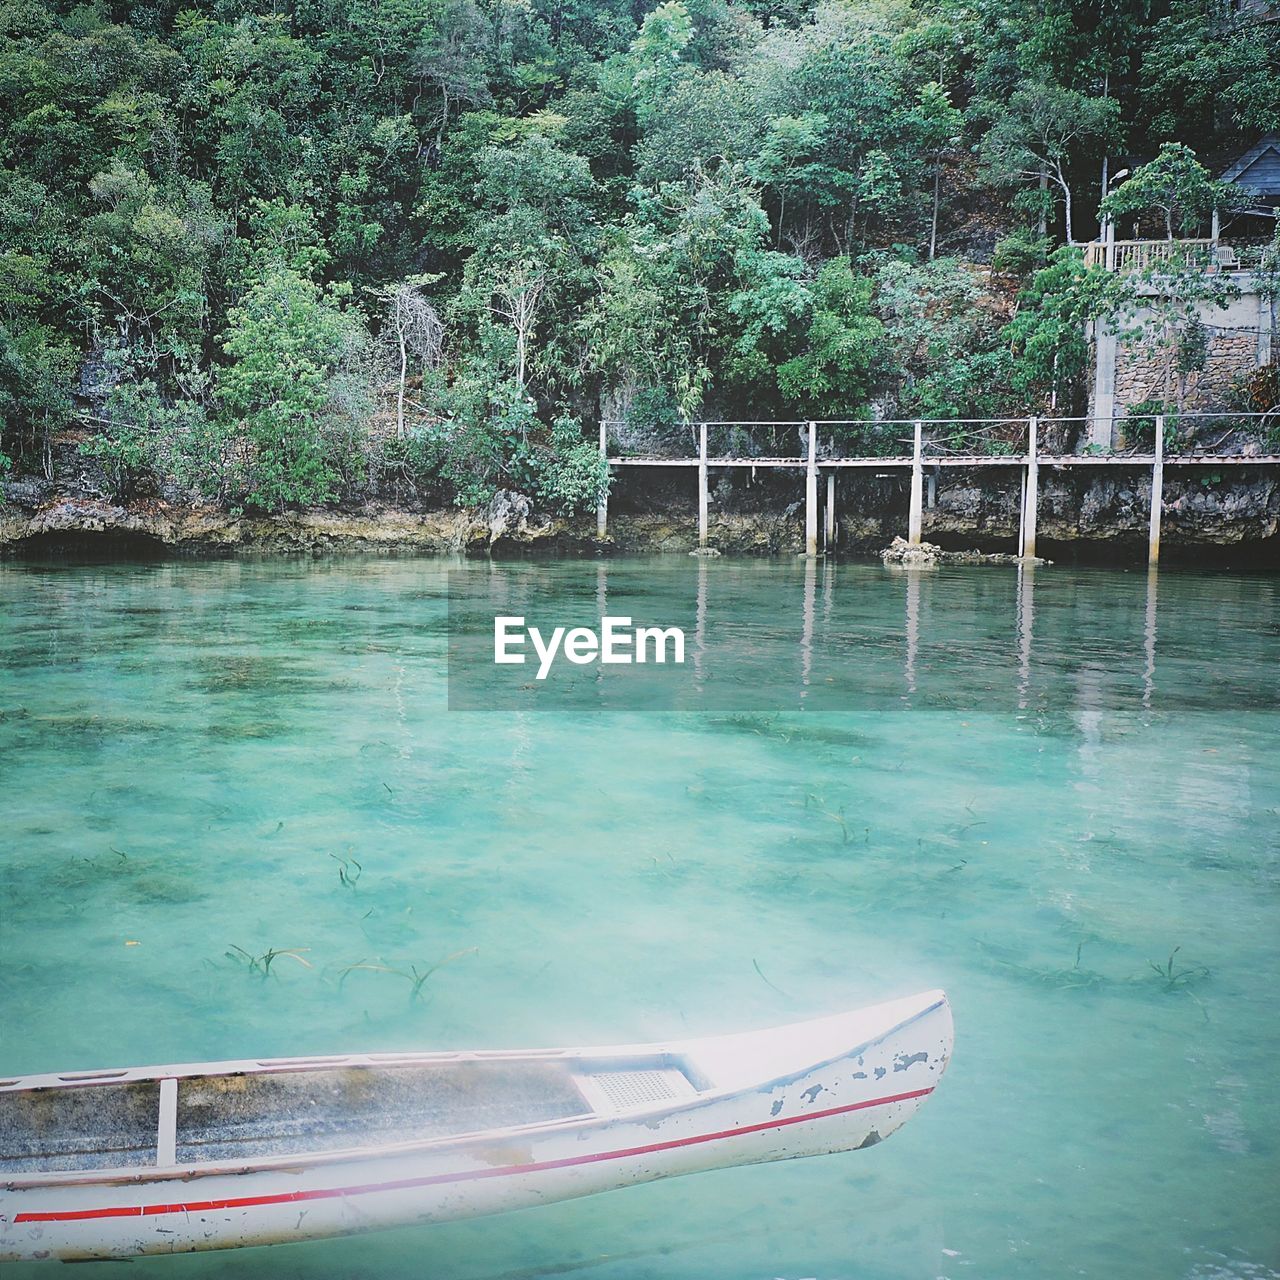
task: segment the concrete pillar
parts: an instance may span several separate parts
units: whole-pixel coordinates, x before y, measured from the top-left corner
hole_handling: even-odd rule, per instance
[[[817,508],[818,504],[816,455],[816,423],[811,420],[808,424],[808,450],[806,484],[806,521],[805,525],[806,555],[817,556],[818,522]]]
[[[828,553],[834,550],[836,534],[836,510],[835,506],[836,484],[836,474],[834,470],[830,470],[827,475],[824,548]]]
[[[1117,338],[1102,319],[1093,322],[1095,352],[1094,383],[1090,409],[1091,418],[1088,444],[1109,450],[1113,442],[1113,420],[1115,416],[1115,375],[1117,351]]]
[[[908,541],[910,545],[920,545],[922,538],[922,503],[923,483],[922,460],[922,422],[918,419],[914,424],[914,434],[910,497]]]
[[[1032,416],[1028,421],[1029,438],[1027,460],[1024,508],[1022,524],[1022,543],[1018,553],[1023,557],[1034,557],[1036,553],[1038,498],[1038,451],[1037,447],[1038,417]]]
[[[1018,506],[1018,530],[1016,544],[1017,554],[1021,555],[1025,539],[1026,502],[1027,484],[1027,470],[1024,465],[1020,473],[1020,486]]]
[[[700,425],[698,478],[698,512],[699,528],[698,539],[700,547],[706,547],[708,540],[708,507],[707,426],[704,422]]]
[[[607,533],[608,494],[606,489],[601,492],[598,503],[596,517],[596,533],[598,538],[604,538]],[[606,420],[602,417],[600,422],[599,433],[599,450],[602,468],[607,470],[608,429]]]
[[[1148,565],[1154,567],[1158,564],[1161,532],[1164,452],[1164,415],[1157,415],[1155,421],[1155,455],[1152,473],[1151,499],[1150,508]]]

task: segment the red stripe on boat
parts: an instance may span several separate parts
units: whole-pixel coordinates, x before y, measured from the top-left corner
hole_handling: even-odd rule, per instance
[[[13,1223],[63,1222],[116,1217],[146,1216],[224,1210],[337,1198],[546,1171],[659,1152],[739,1136],[919,1098],[933,1092],[931,1087],[811,1113],[722,1131],[624,1149],[511,1166],[432,1175],[373,1184],[171,1204],[159,1204],[44,1213],[24,1212],[16,1215]]]

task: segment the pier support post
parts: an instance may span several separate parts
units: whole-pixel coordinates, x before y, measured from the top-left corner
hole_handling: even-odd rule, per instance
[[[608,493],[606,488],[602,490],[597,504],[596,523],[596,537],[602,539],[607,535]],[[607,448],[608,444],[606,419],[602,417],[600,422],[599,433],[599,450],[602,469],[607,472]]]
[[[810,556],[817,556],[818,522],[818,503],[816,453],[816,423],[811,420],[808,424],[808,450],[806,484],[806,522],[805,526],[806,554]]]
[[[1036,557],[1036,547],[1038,499],[1038,418],[1033,416],[1028,419],[1028,447],[1024,506],[1022,522],[1022,538],[1019,553],[1021,557]]]
[[[923,483],[922,458],[922,422],[917,419],[914,424],[913,458],[912,462],[909,519],[908,543],[913,546],[920,545],[922,538],[922,505]]]
[[[1155,442],[1152,475],[1149,529],[1149,542],[1148,563],[1151,568],[1157,566],[1159,557],[1163,495],[1164,435],[1164,415],[1157,415],[1155,419]]]
[[[1026,503],[1027,483],[1027,470],[1024,466],[1020,474],[1020,486],[1018,508],[1018,529],[1016,545],[1018,554],[1020,555],[1024,544],[1025,536]]]
[[[708,540],[708,506],[707,425],[703,422],[700,426],[698,476],[698,541],[700,547],[706,547]]]
[[[834,470],[829,470],[827,475],[824,548],[828,553],[834,550],[836,534],[836,474]]]

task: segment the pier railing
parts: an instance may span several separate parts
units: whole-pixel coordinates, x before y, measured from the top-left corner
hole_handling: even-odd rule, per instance
[[[806,553],[818,555],[819,546],[834,547],[836,535],[836,479],[840,470],[866,468],[910,474],[908,542],[920,544],[927,473],[931,508],[942,468],[1013,468],[1020,476],[1018,555],[1035,556],[1039,469],[1108,466],[1151,469],[1149,563],[1158,562],[1164,466],[1280,466],[1280,411],[1235,413],[1132,414],[1121,417],[1037,417],[996,419],[748,421],[685,421],[668,431],[642,433],[623,419],[601,420],[600,453],[608,467],[684,467],[697,469],[700,547],[709,541],[709,470],[741,468],[804,471]],[[607,497],[598,505],[597,533],[607,536]],[[820,480],[825,480],[825,500],[819,499]]]

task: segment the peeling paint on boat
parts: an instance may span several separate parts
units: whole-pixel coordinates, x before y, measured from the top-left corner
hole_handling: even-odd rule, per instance
[[[546,1118],[508,1130],[462,1133],[303,1156],[268,1154],[249,1162],[10,1173],[0,1192],[0,1260],[120,1258],[142,1254],[281,1243],[414,1223],[442,1222],[567,1199],[679,1174],[873,1146],[899,1127],[934,1090],[950,1055],[953,1032],[946,996],[936,991],[851,1013],[767,1031],[666,1044],[519,1054],[402,1055],[400,1069],[430,1074],[450,1064],[463,1072],[481,1062],[507,1064],[499,1079],[536,1060],[577,1081],[584,1103],[576,1114]],[[21,1106],[33,1089],[108,1089],[174,1079],[213,1096],[209,1081],[244,1074],[229,1092],[269,1100],[283,1095],[267,1077],[300,1071],[297,1063],[273,1062],[169,1066],[122,1073],[106,1084],[60,1082],[57,1077],[27,1077],[0,1091],[0,1117],[7,1100]],[[349,1056],[305,1067],[324,1098],[328,1066],[350,1085],[353,1071],[387,1072],[383,1061]],[[854,1057],[884,1064],[904,1062],[892,1092],[863,1083],[847,1067]],[[664,1071],[674,1096],[630,1104],[628,1090],[657,1092]],[[358,1092],[375,1086],[383,1076],[371,1074],[358,1080]],[[226,1134],[215,1124],[213,1150],[224,1151]],[[270,1138],[251,1132],[251,1142],[270,1148]]]

